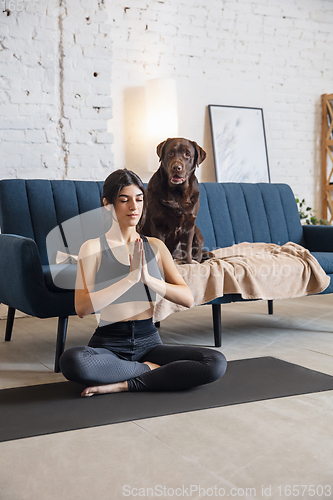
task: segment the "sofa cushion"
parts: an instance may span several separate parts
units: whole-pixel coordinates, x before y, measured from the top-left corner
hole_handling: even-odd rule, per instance
[[[86,212],[100,207],[103,182],[99,181],[44,180],[38,179],[25,180],[21,179],[8,179],[0,181],[0,220],[1,232],[7,234],[14,234],[30,238],[35,240],[38,248],[42,265],[49,264],[46,245],[46,237],[52,229],[69,219]],[[18,198],[21,203],[14,203]]]
[[[241,242],[263,242],[281,245],[291,241],[302,245],[304,243],[303,232],[294,195],[289,185],[262,183],[257,184],[245,183],[200,183],[200,208],[197,223],[204,237],[205,245],[211,249],[231,246]],[[201,211],[206,211],[208,206],[209,216],[205,213],[203,217]],[[215,247],[211,246],[215,239]],[[209,220],[211,219],[212,228]]]
[[[196,224],[200,230],[202,235],[204,239],[204,249],[211,250],[217,248],[216,237],[210,213],[208,202],[207,193],[205,187],[206,184],[200,184],[200,194],[199,198],[200,206],[196,221]]]
[[[55,265],[46,265],[42,266],[43,273],[46,285],[49,290],[55,292],[62,292],[65,290],[74,290],[76,281],[77,265],[75,264],[57,264]]]
[[[312,252],[312,254],[317,260],[321,266],[327,274],[333,274],[333,252]]]

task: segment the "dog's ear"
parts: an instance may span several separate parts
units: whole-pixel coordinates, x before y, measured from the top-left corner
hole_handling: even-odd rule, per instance
[[[206,156],[206,152],[194,141],[192,141],[192,143],[196,150],[197,156],[197,165],[199,165],[205,160]]]
[[[162,159],[163,153],[163,149],[166,144],[169,140],[169,137],[168,139],[164,141],[157,145],[156,150],[156,152],[160,160]]]

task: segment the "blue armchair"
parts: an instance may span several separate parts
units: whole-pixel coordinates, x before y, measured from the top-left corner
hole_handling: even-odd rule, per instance
[[[38,180],[22,180],[11,179],[0,181],[0,225],[1,229],[0,240],[0,302],[9,306],[6,328],[5,340],[10,341],[16,308],[29,315],[40,318],[59,317],[58,324],[55,361],[55,371],[59,373],[59,359],[64,349],[69,315],[75,315],[74,302],[74,291],[57,287],[52,280],[46,244],[46,237],[51,230],[68,219],[100,207],[103,182],[84,181]]]

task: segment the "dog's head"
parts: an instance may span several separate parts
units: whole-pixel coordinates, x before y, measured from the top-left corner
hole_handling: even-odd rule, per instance
[[[156,152],[160,159],[161,165],[167,176],[169,185],[174,186],[187,185],[192,172],[194,174],[196,167],[203,162],[206,157],[206,153],[196,142],[183,138],[169,138],[157,145]]]

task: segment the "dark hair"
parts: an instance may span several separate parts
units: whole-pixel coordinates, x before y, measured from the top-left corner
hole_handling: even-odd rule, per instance
[[[145,194],[145,191],[143,183],[139,176],[132,171],[125,168],[126,169],[119,169],[113,172],[105,179],[103,187],[103,193],[101,202],[103,207],[103,198],[105,198],[109,204],[115,205],[120,192],[123,188],[134,184],[142,191],[143,195]],[[146,200],[145,195],[143,198],[143,209],[141,217],[138,223],[138,230],[141,230],[144,224],[146,215]]]

